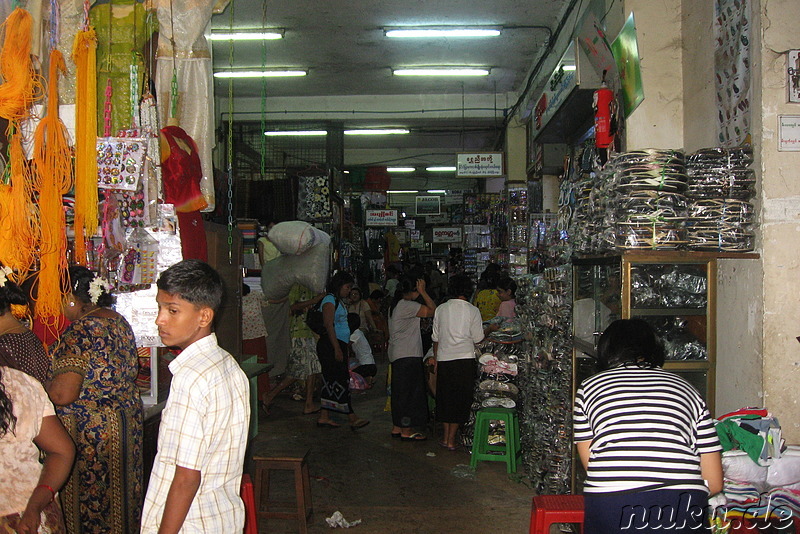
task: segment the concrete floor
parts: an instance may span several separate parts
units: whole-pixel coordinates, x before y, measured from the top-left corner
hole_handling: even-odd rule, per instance
[[[303,404],[284,395],[278,396],[268,417],[260,416],[259,433],[253,444],[253,452],[267,453],[312,450],[309,459],[314,512],[308,528],[310,534],[330,531],[325,519],[339,510],[347,521],[361,520],[354,533],[428,534],[467,533],[522,533],[528,531],[532,490],[518,481],[518,475],[508,475],[503,462],[481,462],[476,471],[469,468],[469,453],[464,450],[452,452],[439,447],[433,435],[425,442],[404,442],[390,437],[391,423],[390,413],[385,411],[385,366],[381,365],[377,382],[370,391],[353,395],[353,407],[358,415],[372,422],[354,433],[341,417],[342,428],[317,428],[316,415],[302,416]],[[294,521],[271,519],[259,522],[259,533],[280,533],[299,532]],[[293,499],[292,482],[288,477],[279,478],[273,475],[272,492],[283,492]]]

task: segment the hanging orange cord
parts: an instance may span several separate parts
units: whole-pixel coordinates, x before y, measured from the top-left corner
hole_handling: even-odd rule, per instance
[[[84,266],[86,262],[86,238],[94,235],[97,229],[98,212],[97,165],[96,155],[97,151],[97,97],[96,93],[97,77],[96,61],[97,37],[94,29],[88,26],[88,15],[84,25],[84,29],[76,34],[72,52],[72,59],[76,66],[76,116],[75,139],[75,201],[74,212],[75,262]]]
[[[27,163],[22,146],[20,124],[30,117],[31,106],[41,93],[41,81],[35,71],[31,57],[32,29],[33,17],[22,8],[15,8],[3,24],[4,39],[0,57],[0,74],[5,82],[0,85],[0,115],[10,121],[7,133],[9,140],[9,174],[0,178],[0,260],[18,273],[27,273],[33,263],[38,233],[38,219],[32,195],[31,168]]]
[[[34,138],[34,162],[36,173],[35,188],[38,194],[41,224],[39,288],[35,312],[45,325],[51,326],[55,324],[61,312],[62,297],[65,292],[61,285],[67,265],[66,258],[66,224],[62,198],[72,187],[71,152],[66,128],[59,118],[58,74],[66,71],[64,59],[60,51],[53,49],[50,54],[48,83],[47,113],[41,120],[35,131]]]

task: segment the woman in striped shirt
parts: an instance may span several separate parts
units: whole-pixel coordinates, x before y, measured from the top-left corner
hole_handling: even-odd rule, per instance
[[[587,476],[584,488],[585,504],[585,532],[607,534],[632,531],[699,532],[704,528],[709,493],[714,494],[722,490],[721,448],[705,402],[694,388],[681,377],[663,370],[664,351],[651,327],[640,319],[616,320],[605,330],[598,343],[598,363],[602,371],[583,381],[577,392],[574,410],[574,439]]]

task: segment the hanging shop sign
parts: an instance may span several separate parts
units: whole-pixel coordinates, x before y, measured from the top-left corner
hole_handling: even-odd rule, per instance
[[[432,195],[430,196],[416,196],[416,215],[419,216],[438,215],[441,213],[440,200],[441,197],[437,195]]]
[[[800,115],[779,115],[779,138],[778,151],[800,151]]]
[[[504,176],[504,154],[501,152],[490,152],[486,153],[461,153],[457,154],[457,168],[456,175],[459,177],[500,177]]]
[[[404,222],[404,227],[408,229],[414,230],[416,227],[416,220],[414,219],[406,219],[402,222]]]
[[[632,11],[616,39],[612,42],[611,47],[617,66],[621,82],[621,89],[623,105],[624,117],[628,117],[644,99],[640,59],[639,54],[634,15]]]
[[[404,245],[409,243],[409,230],[405,229],[400,229],[395,232],[398,242],[402,245]]]
[[[419,230],[410,230],[410,247],[414,249],[421,249],[425,248],[425,244],[422,236],[422,232]]]
[[[365,218],[366,226],[393,227],[397,226],[398,222],[398,210],[392,209],[377,210],[371,209],[373,210],[366,210],[366,214]]]
[[[431,225],[442,224],[446,224],[450,223],[450,217],[446,214],[441,214],[439,215],[426,216],[425,221],[426,219],[426,224]]]
[[[461,244],[463,239],[463,232],[462,227],[440,227],[433,229],[433,243],[448,243]]]

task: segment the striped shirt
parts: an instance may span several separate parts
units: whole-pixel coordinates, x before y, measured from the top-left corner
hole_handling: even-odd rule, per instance
[[[168,399],[162,413],[158,441],[158,448],[144,504],[141,533],[156,534],[163,515],[165,502],[173,479],[176,465],[201,472],[201,482],[182,527],[181,533],[218,533],[241,532],[244,524],[244,506],[239,494],[250,415],[248,380],[235,359],[218,346],[215,333],[196,341],[168,365],[173,375]]]
[[[601,372],[583,381],[577,392],[573,416],[575,442],[591,441],[589,465],[584,493],[612,493],[661,489],[695,490],[708,491],[701,476],[699,455],[722,450],[705,402],[691,385],[679,376],[659,368],[649,369],[628,365]]]

